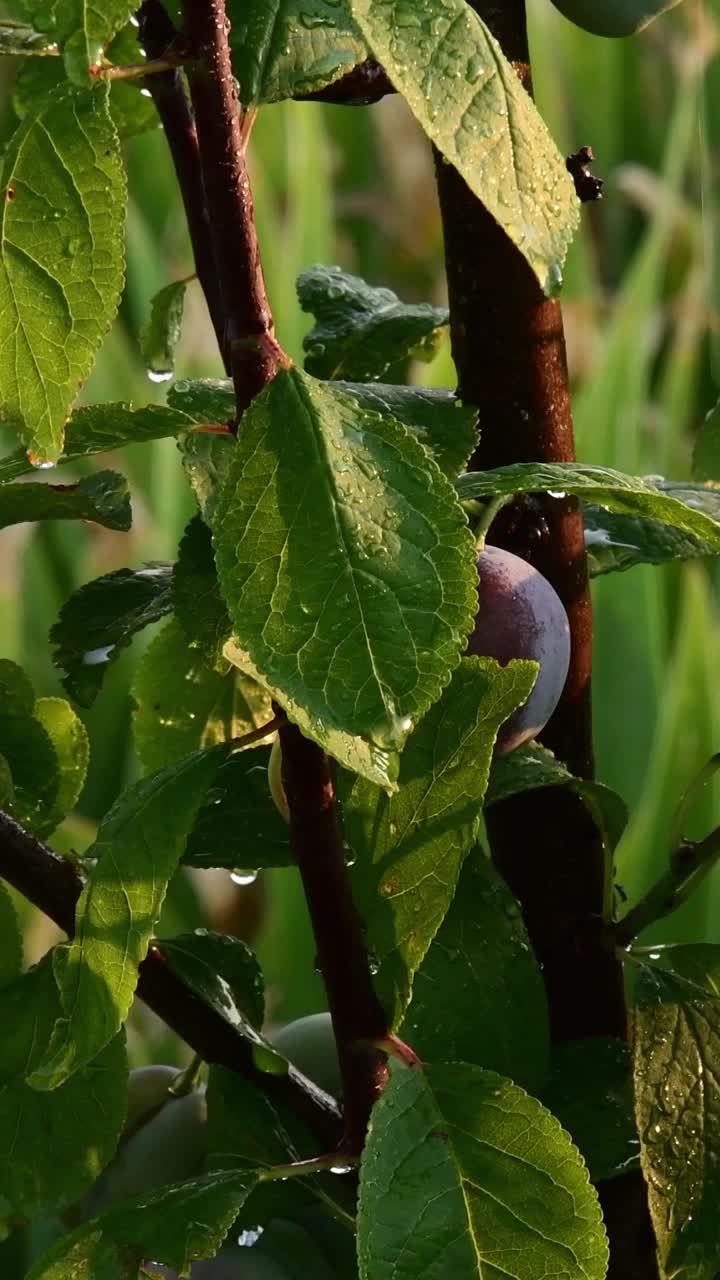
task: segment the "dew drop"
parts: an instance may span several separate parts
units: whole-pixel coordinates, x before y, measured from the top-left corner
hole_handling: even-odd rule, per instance
[[[260,869],[249,869],[235,868],[231,873],[230,878],[237,886],[247,886],[252,885],[256,880]]]
[[[164,383],[170,381],[173,376],[173,370],[161,371],[148,368],[146,371],[148,379],[155,383]]]
[[[29,463],[35,468],[41,470],[49,470],[54,468],[56,464],[52,461],[46,460],[41,458],[29,451],[26,454]]]
[[[237,1238],[237,1244],[241,1247],[253,1247],[263,1234],[264,1228],[260,1225],[253,1228],[249,1228],[242,1230]]]
[[[104,664],[109,661],[109,658],[115,647],[114,643],[109,645],[96,648],[85,652],[82,657],[81,661],[83,665],[91,666]]]
[[[341,1164],[330,1166],[330,1173],[337,1175],[346,1175],[352,1171],[352,1166]]]

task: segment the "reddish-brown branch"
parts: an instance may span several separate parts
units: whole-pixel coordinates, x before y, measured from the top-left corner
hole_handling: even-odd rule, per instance
[[[197,275],[203,291],[226,371],[230,368],[224,354],[225,324],[223,308],[210,234],[210,225],[205,198],[196,130],[181,71],[176,69],[149,76],[146,83],[159,115],[171,154],[184,207]],[[145,0],[138,11],[140,43],[150,58],[161,59],[178,35],[160,0]]]
[[[471,465],[479,470],[522,461],[571,461],[575,457],[562,317],[558,302],[545,298],[525,260],[454,169],[437,157],[437,178],[444,233],[451,321],[451,340],[462,400],[479,407],[482,438]],[[594,1035],[625,1036],[626,1014],[621,967],[605,920],[607,867],[599,833],[579,799],[561,788],[514,796],[488,810],[487,827],[495,861],[519,900],[544,974],[554,1040],[570,1040]],[[590,682],[592,650],[592,618],[581,514],[575,500],[546,498],[519,501],[501,512],[491,528],[490,540],[528,559],[553,583],[565,605],[571,626],[572,656],[568,679],[559,707],[541,737],[579,776],[593,776]],[[531,89],[524,0],[469,0],[493,31],[527,89]],[[625,1270],[615,1196],[606,1202],[615,1276],[657,1280],[654,1250],[644,1249],[642,1269]],[[647,1241],[647,1204],[642,1195],[636,1198],[635,1234]]]
[[[225,316],[225,344],[235,391],[238,418],[273,377],[284,357],[273,337],[272,319],[267,298],[254,219],[254,211],[246,160],[247,131],[243,132],[231,62],[228,38],[229,27],[224,0],[184,0],[184,35],[192,62],[187,71],[199,143],[203,181],[210,218],[212,244]]]
[[[275,1076],[262,1071],[255,1064],[252,1044],[176,974],[168,963],[159,944],[152,947],[141,965],[137,994],[160,1018],[204,1060],[237,1072],[254,1084],[266,1095],[292,1110],[303,1119],[317,1136],[320,1147],[327,1149],[338,1142],[340,1134],[338,1118],[321,1105],[317,1095],[308,1093],[299,1076]],[[0,876],[52,919],[72,938],[75,926],[75,908],[84,884],[72,863],[49,849],[6,814],[0,811]]]
[[[367,1047],[367,1042],[382,1041],[388,1036],[387,1020],[374,989],[362,923],[353,899],[344,853],[328,759],[318,746],[303,737],[297,727],[287,722],[280,729],[283,765],[283,783],[289,806],[291,840],[298,864],[315,936],[319,968],[323,976],[338,1047],[343,1086],[346,1149],[354,1155],[362,1151],[370,1110],[388,1078],[385,1055]]]

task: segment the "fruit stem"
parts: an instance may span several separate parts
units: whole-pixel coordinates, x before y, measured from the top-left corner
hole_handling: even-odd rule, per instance
[[[175,1097],[182,1097],[194,1091],[198,1084],[205,1068],[205,1060],[198,1054],[194,1054],[187,1067],[180,1070],[169,1087],[168,1093]]]
[[[511,495],[499,495],[485,503],[479,520],[475,527],[476,545],[479,554],[484,550],[489,530],[493,522],[502,509],[512,501]]]

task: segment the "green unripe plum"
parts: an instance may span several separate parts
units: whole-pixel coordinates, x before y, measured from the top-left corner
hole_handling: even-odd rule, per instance
[[[151,1065],[133,1070],[129,1073],[128,1085],[127,1114],[121,1143],[140,1126],[144,1118],[157,1110],[170,1100],[169,1090],[179,1073],[177,1068],[165,1065]]]
[[[104,1171],[85,1200],[82,1209],[83,1218],[94,1217],[116,1202],[132,1196],[146,1193],[167,1184],[188,1179],[199,1173],[203,1167],[207,1148],[207,1108],[204,1088],[177,1098],[171,1098],[121,1145],[113,1160]]]
[[[336,1097],[341,1094],[341,1078],[336,1045],[330,1013],[320,1013],[301,1018],[274,1032],[270,1038],[275,1048],[300,1071],[326,1092]]]
[[[562,14],[576,25],[593,34],[605,37],[625,37],[635,34],[657,17],[674,7],[681,0],[553,0],[554,5]]]

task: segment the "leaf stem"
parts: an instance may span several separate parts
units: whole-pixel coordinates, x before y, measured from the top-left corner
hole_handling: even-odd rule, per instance
[[[362,922],[353,898],[338,819],[328,758],[317,745],[305,738],[296,726],[286,721],[280,728],[283,785],[288,802],[291,840],[301,875],[317,947],[318,965],[324,980],[336,1039],[342,1079],[345,1128],[344,1150],[350,1155],[362,1152],[370,1112],[387,1079],[386,1056],[372,1045],[386,1041],[389,1034],[386,1016],[374,989]]]
[[[90,67],[90,74],[100,79],[111,81],[126,80],[134,80],[175,70],[181,66],[186,60],[179,55],[169,55],[138,63],[120,65],[112,64],[105,65],[101,63]]]
[[[616,925],[614,933],[616,945],[626,947],[649,926],[678,909],[695,890],[720,859],[720,826],[698,842],[683,841],[678,845],[671,857],[669,869],[648,892]]]
[[[160,1018],[206,1062],[221,1065],[242,1075],[272,1100],[287,1106],[307,1124],[326,1148],[336,1142],[340,1132],[337,1115],[322,1103],[320,1094],[303,1086],[299,1073],[278,1076],[262,1071],[255,1063],[253,1045],[177,975],[168,962],[160,944],[154,944],[141,964],[137,994]],[[4,812],[0,812],[0,876],[52,919],[70,937],[74,935],[76,905],[83,888],[83,881],[72,862],[56,854]]]
[[[243,735],[231,739],[231,745],[233,750],[240,750],[257,742],[272,734],[278,730],[282,722],[282,718],[276,715],[267,723]]]
[[[224,0],[184,0],[184,32],[193,65],[187,69],[198,138],[203,181],[210,218],[210,232],[225,317],[224,350],[234,385],[238,420],[257,394],[268,384],[283,361],[283,353],[274,339],[272,319],[267,298],[254,217],[253,203],[246,161],[248,125],[246,112],[239,109],[228,41],[229,24]]]
[[[173,162],[187,221],[197,275],[204,295],[226,372],[230,369],[225,353],[225,318],[210,234],[210,222],[206,204],[196,130],[181,70],[176,68],[148,77],[146,86],[151,95],[163,127]],[[139,38],[151,61],[164,58],[178,34],[160,0],[144,0],[138,11]]]

